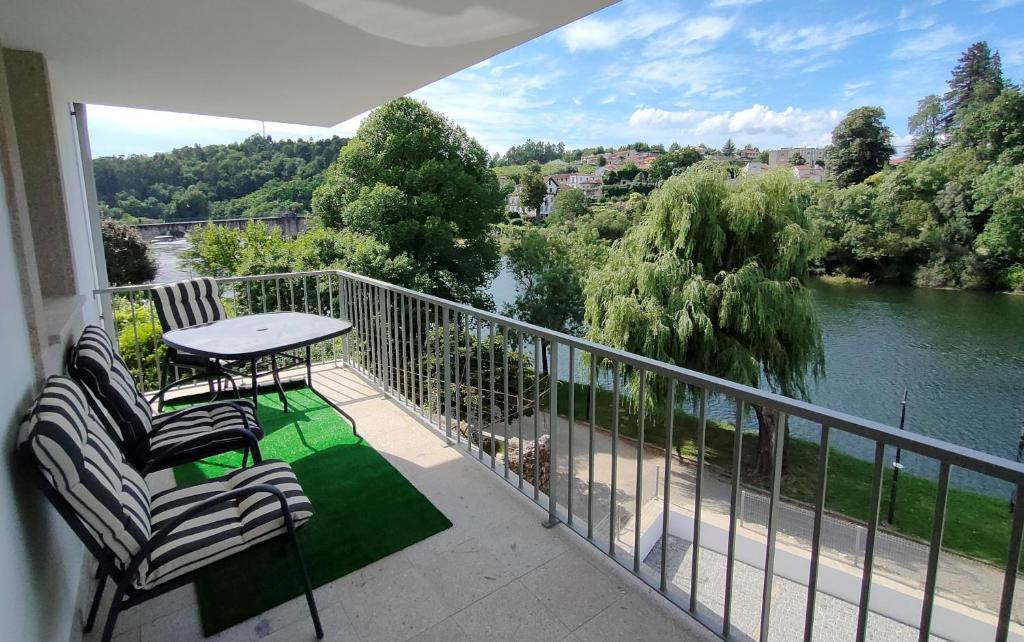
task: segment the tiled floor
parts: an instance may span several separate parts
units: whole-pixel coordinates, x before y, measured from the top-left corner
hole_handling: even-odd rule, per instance
[[[547,515],[496,475],[455,447],[445,447],[443,440],[351,370],[327,369],[316,372],[317,385],[355,418],[362,435],[455,524],[450,529],[315,590],[327,640],[711,640],[718,639],[564,526],[547,529],[540,524]],[[202,638],[194,593],[190,585],[123,613],[115,637],[121,642],[182,641]],[[313,640],[313,630],[303,598],[297,598],[209,639],[214,640]],[[84,640],[99,639],[95,631]]]

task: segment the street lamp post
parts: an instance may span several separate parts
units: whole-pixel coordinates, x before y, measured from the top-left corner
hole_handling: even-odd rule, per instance
[[[894,517],[897,494],[897,486],[899,474],[903,467],[901,463],[901,448],[897,446],[893,466],[893,476],[892,480],[890,500],[888,508],[887,521],[890,525],[893,523]],[[899,426],[899,430],[903,431],[905,423],[907,402],[908,402],[908,390],[905,388],[901,404],[901,414]]]

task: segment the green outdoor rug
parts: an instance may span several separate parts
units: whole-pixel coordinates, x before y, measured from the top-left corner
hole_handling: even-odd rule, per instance
[[[306,388],[288,390],[289,413],[285,413],[276,392],[260,395],[259,417],[267,435],[259,442],[263,458],[289,461],[314,508],[314,517],[298,530],[298,538],[313,587],[321,586],[450,527],[452,523],[365,441],[354,435],[350,425],[319,396]],[[291,546],[279,537],[201,570],[195,582],[203,630],[208,637],[304,593]],[[190,485],[219,476],[241,464],[241,453],[227,453],[196,463],[177,467],[174,471],[178,485]]]

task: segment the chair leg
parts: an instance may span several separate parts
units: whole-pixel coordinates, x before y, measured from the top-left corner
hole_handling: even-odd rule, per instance
[[[123,591],[119,586],[115,591],[102,636],[100,642],[109,642],[111,641],[116,621],[120,611],[120,604],[123,597]]]
[[[83,628],[83,632],[90,632],[94,626],[96,617],[106,583],[107,577],[101,566],[98,576],[97,574],[98,581],[88,615],[86,622]]]
[[[304,585],[306,598],[311,617],[313,621],[315,631],[317,639],[322,639],[324,635],[310,580],[304,564],[301,552],[294,527],[290,527],[290,533],[298,564]]]
[[[242,468],[246,468],[248,461],[249,454],[249,450],[247,447],[243,452],[243,459],[241,465]]]
[[[160,393],[157,402],[157,411],[162,413],[164,405],[164,389],[167,384],[167,381],[169,376],[170,360],[166,353],[163,360],[163,367],[160,372],[160,380],[159,385]]]

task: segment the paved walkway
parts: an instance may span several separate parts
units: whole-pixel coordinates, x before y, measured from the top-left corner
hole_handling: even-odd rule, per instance
[[[993,618],[997,611],[1003,578],[1003,572],[996,567],[944,551],[940,564],[938,594],[968,610],[977,610]],[[914,594],[923,589],[927,562],[927,546],[891,533],[880,533],[876,551],[875,577],[886,578]],[[619,438],[616,493],[620,527],[618,533],[620,545],[632,550],[632,517],[636,510],[637,467],[638,453],[636,440]],[[863,556],[865,536],[862,526],[836,518],[829,518],[823,523],[823,554],[856,575],[863,574],[859,564]],[[613,437],[610,432],[598,429],[595,433],[594,480],[594,516],[596,533],[604,543],[607,539]],[[573,514],[585,524],[587,506],[589,425],[577,421],[573,433]],[[702,493],[703,520],[715,521],[727,528],[731,493],[731,479],[715,469],[707,468]],[[785,505],[780,514],[779,543],[808,555],[813,512],[794,505]],[[664,492],[664,451],[647,446],[643,453],[643,471],[641,487],[641,505],[659,512],[662,500],[650,501]],[[670,503],[678,511],[692,515],[695,492],[694,465],[673,458]],[[745,498],[747,520],[743,525],[755,539],[765,533],[763,511],[758,505],[766,503],[762,495],[752,492]],[[568,447],[569,423],[567,417],[559,417],[556,450],[559,471],[564,477],[569,475]],[[1024,587],[1018,579],[1013,618],[1024,623]],[[523,427],[525,438],[533,438],[533,418],[526,418]],[[567,501],[566,485],[560,484],[557,493],[559,504]],[[540,434],[548,433],[548,416],[541,416]],[[518,426],[514,423],[509,434],[517,436]],[[760,595],[753,604],[759,614]],[[689,578],[679,588],[689,589]]]

